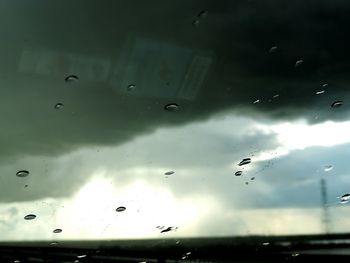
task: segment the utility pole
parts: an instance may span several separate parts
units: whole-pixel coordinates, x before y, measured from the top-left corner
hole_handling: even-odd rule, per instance
[[[330,230],[331,225],[330,216],[328,206],[328,202],[327,189],[326,180],[322,178],[320,181],[321,187],[321,198],[323,211],[322,212],[322,222],[325,234],[329,234],[331,229]]]

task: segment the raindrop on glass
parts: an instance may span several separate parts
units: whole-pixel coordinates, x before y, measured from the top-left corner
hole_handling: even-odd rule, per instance
[[[122,212],[126,210],[126,207],[122,206],[119,207],[115,210],[118,212]]]
[[[77,82],[79,80],[78,76],[74,75],[70,75],[66,77],[65,80],[67,83]]]
[[[175,103],[171,103],[166,105],[165,104],[164,108],[166,111],[173,112],[178,110],[179,109],[179,105]]]
[[[343,105],[343,102],[341,101],[336,101],[332,103],[331,106],[333,108],[337,108]]]
[[[29,185],[25,185],[25,188],[29,187],[27,186]]]
[[[279,94],[276,94],[272,97],[274,98],[278,98],[279,96]]]
[[[171,175],[175,173],[174,171],[168,171],[170,172],[166,172],[165,175]]]
[[[260,100],[258,99],[254,101],[253,100],[253,104],[256,104],[260,102]]]
[[[242,171],[237,171],[236,173],[235,171],[235,176],[241,176],[242,175]]]
[[[24,219],[27,220],[32,220],[36,218],[36,215],[32,214],[29,214],[25,216]]]
[[[250,182],[245,182],[246,185],[250,184],[248,183]]]
[[[50,245],[57,245],[59,243],[55,241],[53,242],[51,242]]]
[[[319,91],[318,91],[314,94],[319,95],[326,93],[325,92],[325,90],[321,90]]]
[[[204,10],[203,10],[196,16],[200,19],[202,19],[207,17],[208,13],[208,11]]]
[[[245,158],[237,165],[241,166],[251,163],[251,158]]]
[[[172,231],[177,229],[177,227],[168,227],[162,230],[161,231],[160,233],[164,233]]]
[[[291,253],[293,254],[290,256],[295,257],[299,256],[299,253]]]
[[[251,179],[252,181],[255,180],[255,177],[251,177],[250,181]]]
[[[273,46],[269,49],[269,53],[273,53],[277,51],[278,47],[277,46]]]
[[[58,103],[56,104],[55,104],[54,108],[57,109],[61,109],[63,107],[63,103]]]
[[[197,19],[193,21],[192,24],[192,25],[196,27],[197,26],[199,25],[199,19],[198,21]]]
[[[29,175],[29,171],[25,170],[21,170],[17,172],[16,175],[18,177],[27,177]]]
[[[20,263],[22,261],[18,260],[14,260],[14,263]]]
[[[324,171],[327,172],[331,171],[333,168],[333,166],[331,165],[328,165],[324,166]]]
[[[81,254],[83,255],[78,255],[77,258],[84,258],[88,256],[85,254]]]
[[[340,202],[344,204],[345,203],[349,202],[350,200],[350,194],[349,193],[342,195],[340,198]]]
[[[321,86],[324,88],[328,86],[330,84],[326,83],[325,83]]]
[[[299,60],[295,62],[295,67],[297,67],[301,66],[301,64],[305,61],[301,60]]]
[[[264,246],[267,246],[271,244],[269,242],[265,242],[261,244]]]
[[[53,230],[53,233],[61,233],[62,231],[62,229],[57,229]]]
[[[131,85],[128,85],[127,89],[129,90],[127,91],[131,91],[135,89],[137,87],[133,84],[129,84]]]

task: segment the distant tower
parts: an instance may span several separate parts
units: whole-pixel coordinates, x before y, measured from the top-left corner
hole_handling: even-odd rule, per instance
[[[328,208],[328,200],[327,191],[327,187],[325,179],[321,179],[320,181],[321,187],[321,196],[323,212],[322,215],[322,222],[324,230],[324,231],[326,234],[330,233],[330,228],[331,224],[330,220],[330,216]]]

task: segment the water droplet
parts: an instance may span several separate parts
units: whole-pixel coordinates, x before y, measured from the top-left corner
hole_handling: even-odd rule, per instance
[[[200,12],[199,13],[197,16],[199,19],[203,19],[207,17],[208,13],[208,11],[204,10],[203,10]]]
[[[299,253],[295,252],[294,254],[293,252],[291,256],[293,257],[296,257],[300,255]]]
[[[235,171],[235,176],[241,176],[242,175],[242,171],[237,171],[236,173]]]
[[[295,62],[295,67],[297,67],[301,66],[301,64],[305,61],[301,60],[299,60]]]
[[[133,84],[129,84],[131,85],[128,85],[127,89],[129,90],[127,91],[131,91],[135,89],[137,87]]]
[[[20,263],[22,261],[18,260],[14,260],[14,263]]]
[[[343,204],[348,203],[350,200],[350,194],[348,193],[343,195],[340,197],[340,202]]]
[[[325,83],[321,86],[325,88],[326,87],[330,84],[327,83]]]
[[[51,242],[50,245],[57,245],[59,243],[55,241],[53,242]]]
[[[36,215],[32,214],[29,214],[25,216],[24,219],[27,220],[32,220],[36,218]]]
[[[61,233],[62,231],[62,229],[57,229],[53,230],[53,233]]]
[[[265,242],[261,244],[264,246],[267,246],[271,244],[269,242]]]
[[[85,254],[81,254],[83,255],[78,255],[77,258],[84,258],[88,256]]]
[[[29,187],[27,186],[29,185],[25,185],[25,188]]]
[[[279,94],[275,94],[274,96],[273,94],[273,98],[278,98],[279,96]]]
[[[166,172],[165,175],[171,175],[175,173],[174,171],[168,171],[170,172]]]
[[[180,241],[176,241],[176,244],[180,244]]]
[[[258,99],[254,101],[253,100],[253,104],[256,104],[260,102],[260,100]]]
[[[64,104],[63,106],[63,103],[58,103],[57,104],[56,103],[54,107],[55,109],[59,109],[63,108]]]
[[[186,254],[187,256],[191,255],[191,252],[187,252]]]
[[[251,179],[252,181],[255,180],[255,177],[251,177],[250,181]]]
[[[325,92],[325,90],[321,90],[319,91],[318,91],[314,94],[319,95],[326,93]]]
[[[245,182],[246,185],[250,184],[248,183],[250,182]]]
[[[126,207],[122,206],[119,207],[115,210],[118,212],[122,212],[126,210]]]
[[[324,170],[325,172],[329,172],[329,171],[333,170],[333,166],[331,165],[326,165],[325,167],[324,165]]]
[[[277,51],[278,47],[277,46],[273,46],[269,49],[269,53],[273,53]]]
[[[74,75],[70,75],[66,77],[65,80],[67,83],[77,82],[79,80],[78,76]]]
[[[166,110],[172,112],[177,111],[179,109],[179,105],[175,103],[170,103],[164,106],[165,111]]]
[[[177,227],[168,227],[162,230],[161,231],[160,233],[164,233],[172,231],[177,229]]]
[[[245,158],[237,165],[241,166],[251,163],[251,158]]]
[[[21,178],[26,177],[29,175],[29,171],[25,170],[21,170],[17,172],[16,175],[18,177],[23,177]]]
[[[343,102],[341,101],[336,101],[332,103],[331,106],[333,108],[337,108],[343,105]]]
[[[197,19],[193,21],[192,24],[192,25],[196,27],[197,26],[199,25],[199,19],[198,21]]]

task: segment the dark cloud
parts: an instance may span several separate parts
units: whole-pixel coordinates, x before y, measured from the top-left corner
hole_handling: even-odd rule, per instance
[[[21,187],[27,179],[20,181],[13,175],[20,169],[30,169],[29,190],[23,188],[13,197],[11,186],[0,191],[1,201],[31,200],[46,196],[57,197],[70,195],[87,180],[90,169],[98,166],[96,162],[87,163],[83,157],[75,157],[70,160],[56,160],[52,159],[79,149],[120,145],[136,140],[142,135],[154,133],[158,129],[208,121],[212,116],[229,112],[263,120],[306,118],[311,122],[346,118],[348,113],[347,94],[349,56],[346,51],[349,44],[349,4],[345,1],[228,1],[164,1],[119,3],[115,1],[98,2],[94,1],[58,1],[54,3],[41,1],[25,3],[6,1],[0,7],[0,29],[5,37],[2,42],[0,69],[0,116],[2,123],[0,132],[2,175],[12,186]],[[247,124],[238,122],[232,129],[232,138],[207,131],[192,139],[192,134],[178,136],[174,147],[174,138],[146,143],[149,148],[137,149],[128,148],[129,155],[96,157],[92,152],[88,159],[111,163],[106,165],[118,169],[126,165],[138,167],[157,166],[200,170],[205,179],[209,172],[214,178],[213,187],[230,192],[228,184],[215,178],[216,170],[258,149],[270,150],[277,144],[273,135],[257,134],[253,136],[239,133],[238,128]],[[178,171],[180,180],[172,185],[178,194],[190,192],[193,188]],[[200,20],[198,27],[192,24],[199,12],[208,9],[208,16]],[[163,105],[173,102],[180,106],[177,112],[166,112]],[[70,74],[79,75],[78,83],[67,83],[63,80]],[[343,100],[345,105],[338,109],[331,109],[330,104],[336,100]],[[325,82],[329,84],[324,95],[314,95]],[[198,192],[205,191],[210,180],[204,182],[202,190],[197,180]],[[63,103],[61,110],[54,109],[55,103]],[[236,155],[227,157],[226,153],[236,149]],[[277,52],[269,53],[269,49],[276,44]],[[305,62],[295,68],[295,62],[301,59]],[[200,147],[204,142],[208,143],[201,150],[191,151]],[[134,90],[127,89],[130,84],[136,85]],[[258,105],[251,103],[260,98]],[[120,181],[130,180],[121,176]]]

